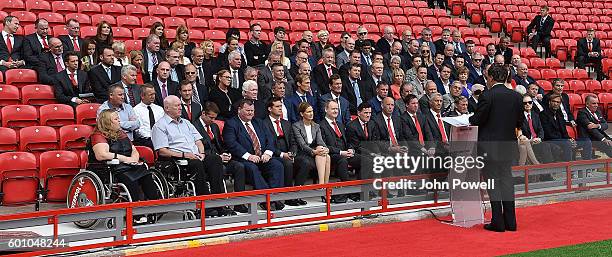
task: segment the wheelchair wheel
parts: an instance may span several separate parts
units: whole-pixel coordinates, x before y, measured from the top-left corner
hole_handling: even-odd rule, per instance
[[[151,170],[153,180],[157,187],[157,188],[161,195],[162,199],[168,199],[170,194],[169,192],[170,188],[169,189],[169,184],[164,175],[160,172],[156,170]]]
[[[67,199],[67,208],[73,208],[100,205],[105,204],[105,194],[101,179],[94,173],[86,170],[83,170],[73,178],[70,184]],[[95,227],[101,219],[93,219],[89,220],[75,221],[74,224],[81,228],[88,228]]]

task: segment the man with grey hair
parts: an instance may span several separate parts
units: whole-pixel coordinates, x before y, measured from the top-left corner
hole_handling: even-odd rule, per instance
[[[140,85],[136,85],[137,69],[136,67],[130,64],[126,64],[121,69],[121,79],[122,80],[112,85],[119,85],[123,88],[125,93],[126,93],[125,100],[127,104],[133,107],[141,101]]]
[[[432,31],[430,28],[426,27],[424,28],[423,28],[420,34],[421,36],[418,40],[420,46],[422,46],[425,42],[429,47],[431,56],[435,56],[436,50],[436,48],[434,43],[432,39]]]
[[[466,44],[462,42],[462,36],[461,32],[457,29],[454,29],[452,33],[452,44],[454,45],[455,51],[455,55],[463,55],[465,52],[466,54]]]
[[[2,31],[2,39],[5,44],[0,44],[0,71],[5,71],[8,69],[19,68],[25,65],[25,63],[23,60],[23,51],[25,43],[23,36],[16,34],[20,26],[20,23],[17,17],[8,15],[4,19],[4,27]],[[10,45],[5,42],[10,42]]]
[[[231,81],[231,88],[239,89],[241,84],[243,84],[245,80],[244,75],[244,68],[241,68],[242,64],[242,56],[239,51],[234,50],[227,55],[228,61],[228,71],[229,71],[232,78]]]
[[[527,64],[523,63],[519,63],[517,67],[517,72],[514,76],[513,78],[517,85],[521,85],[526,88],[528,88],[529,84],[537,83],[535,79],[528,75],[528,68]]]
[[[132,108],[129,104],[125,103],[125,92],[123,86],[119,84],[114,84],[109,87],[108,92],[108,100],[103,103],[97,110],[97,115],[98,117],[103,110],[111,109],[117,112],[120,120],[120,126],[122,130],[126,133],[130,141],[134,140],[134,132],[140,127],[140,123]]]
[[[429,108],[425,109],[421,109],[426,121],[424,135],[425,133],[425,147],[427,150],[427,154],[431,156],[435,155],[440,156],[447,152],[447,147],[449,143],[450,129],[451,125],[442,120],[442,116],[443,96],[439,93],[436,92],[429,95]]]
[[[142,76],[145,83],[153,80],[154,78],[153,74],[155,70],[155,68],[160,62],[164,60],[164,56],[160,49],[160,40],[158,36],[154,34],[150,34],[146,39],[146,45],[145,49],[141,50],[143,55],[143,59],[142,66],[144,70]]]
[[[394,38],[395,30],[393,26],[385,26],[384,29],[383,33],[383,37],[378,40],[375,47],[377,51],[382,52],[380,53],[386,54],[390,52],[395,40]],[[401,41],[400,44],[401,46]]]
[[[212,65],[209,64],[205,65],[204,62],[204,49],[197,47],[192,50],[191,55],[191,63],[195,66],[197,78],[198,83],[206,86],[210,88],[210,87],[214,86],[213,73],[212,69]]]
[[[345,64],[349,62],[350,54],[355,48],[355,40],[349,37],[346,41],[344,49],[344,51],[340,52],[336,57],[336,67],[340,67]]]
[[[258,85],[256,81],[252,80],[246,80],[242,85],[242,94],[243,98],[253,101],[254,104],[255,118],[262,119],[266,117],[268,113],[267,112],[267,101],[259,100],[258,97]],[[234,111],[238,109],[235,105]]]
[[[393,56],[398,56],[400,59],[400,68],[404,71],[408,69],[408,64],[406,64],[410,61],[406,59],[404,55],[400,54],[402,53],[402,45],[400,41],[397,41],[393,42],[389,52],[383,55],[383,62],[385,66],[386,67],[390,67],[391,63],[391,60]]]
[[[209,90],[207,85],[202,84],[198,82],[197,71],[195,64],[190,63],[190,64],[185,65],[185,71],[184,75],[186,80],[192,85],[193,96],[192,98],[194,102],[201,104],[205,103],[208,99]]]

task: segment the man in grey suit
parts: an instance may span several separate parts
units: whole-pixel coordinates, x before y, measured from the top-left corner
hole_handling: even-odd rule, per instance
[[[275,78],[273,72],[273,65],[278,63],[283,67],[282,72],[283,74],[281,79],[285,79],[287,83],[286,85],[294,85],[293,79],[290,74],[288,69],[281,64],[281,56],[282,58],[281,52],[276,51],[272,51],[268,57],[268,63],[259,70],[259,75],[257,80],[257,84],[261,87],[265,87],[268,90],[272,91],[272,86],[275,82]],[[291,94],[291,90],[285,91],[289,94]]]
[[[131,64],[127,64],[122,67],[121,72],[121,80],[113,85],[119,85],[123,87],[125,92],[125,102],[133,107],[137,105],[141,100],[141,91],[140,86],[135,84],[137,75],[137,68]]]
[[[355,48],[355,40],[351,38],[348,38],[345,44],[346,46],[342,52],[336,55],[336,67],[340,67],[345,64],[349,62],[349,58],[350,52],[354,50]]]

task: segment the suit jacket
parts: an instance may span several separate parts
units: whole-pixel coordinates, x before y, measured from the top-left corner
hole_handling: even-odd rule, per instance
[[[443,137],[440,131],[438,126],[438,122],[436,118],[434,118],[433,114],[429,108],[421,110],[423,117],[424,115],[425,122],[423,126],[424,128],[424,138],[426,142],[425,147],[429,149],[434,148],[436,149],[436,152],[445,152],[444,148],[444,144],[442,143]],[[447,138],[450,142],[450,133],[451,125],[445,122],[443,122]]]
[[[411,64],[410,60],[407,59],[405,55],[400,54],[397,56],[399,56],[401,61],[400,66],[401,69],[405,71],[410,68]],[[385,66],[386,67],[390,67],[391,61],[391,54],[390,52],[388,53],[383,55],[383,62]]]
[[[367,123],[368,132],[368,136],[366,139],[364,131],[359,118],[350,121],[347,125],[346,130],[346,136],[348,144],[348,148],[354,149],[356,153],[368,155],[380,153],[380,148],[377,142],[380,138],[380,137],[376,128],[376,123],[371,120]]]
[[[478,132],[478,141],[486,142],[481,145],[480,149],[487,153],[487,158],[491,158],[494,161],[503,161],[516,160],[518,152],[517,139],[515,129],[521,128],[523,120],[523,106],[522,97],[515,91],[507,88],[504,84],[498,83],[488,90],[484,91],[479,98],[478,106],[474,115],[469,118],[470,123],[479,127]],[[506,143],[500,147],[499,142]]]
[[[401,116],[400,115],[402,123],[406,125],[406,138],[408,142],[410,149],[411,154],[420,154],[420,150],[423,146],[420,145],[419,138],[419,133],[415,123],[412,117],[408,112],[404,112]],[[425,135],[427,120],[420,111],[417,111],[416,116],[417,121],[418,121],[422,136],[425,141]]]
[[[336,122],[339,131],[341,136],[339,138],[337,135],[334,128],[330,125],[327,119],[323,118],[319,123],[322,134],[322,138],[329,149],[329,153],[339,155],[340,151],[344,151],[348,149],[347,137],[344,125],[342,122]]]
[[[569,97],[564,91],[561,95],[562,103],[563,107],[566,112],[568,117],[568,121],[571,121],[575,120],[573,114],[570,110]],[[545,110],[549,107],[549,97],[554,93],[551,91],[543,96],[542,103]]]
[[[223,138],[219,135],[221,135],[218,125],[214,122],[211,123],[210,126],[214,138],[212,140],[209,135],[201,121],[198,117],[193,124],[197,131],[201,134],[202,138],[202,143],[204,144],[205,154],[208,155],[216,154],[217,155],[221,154],[226,151],[223,144]]]
[[[121,80],[121,67],[111,65],[111,78],[110,80],[102,64],[100,64],[95,66],[88,72],[88,76],[91,81],[91,86],[95,97],[98,103],[102,103],[108,100],[108,90],[109,86]],[[156,103],[157,104],[163,107],[163,103]]]
[[[383,152],[387,152],[390,145],[391,140],[387,125],[387,120],[383,113],[379,113],[372,116],[372,120],[376,125],[377,134],[379,135],[380,144],[381,144],[380,148]],[[397,115],[391,115],[391,119],[393,123],[393,130],[395,138],[397,142],[400,146],[407,146],[408,136],[406,133],[407,129],[406,125],[401,118]]]
[[[177,64],[174,69],[175,69],[178,79],[179,80],[174,82],[180,83],[183,80],[185,79],[185,66],[182,64]],[[152,76],[152,77],[154,80],[157,76],[157,72],[156,72],[158,65],[155,65],[153,69]],[[143,82],[145,78],[144,72],[143,75]],[[169,78],[167,79],[171,80],[169,75]]]
[[[594,114],[598,117],[594,117],[592,113],[585,108],[581,108],[578,112],[576,121],[578,129],[578,136],[581,138],[589,138],[593,141],[600,141],[605,138],[606,139],[610,139],[610,136],[605,132],[608,128],[608,125],[605,119],[598,109]],[[590,123],[599,124],[601,128],[590,129],[586,126]]]
[[[474,66],[470,64],[466,64],[469,70],[469,75],[468,80],[467,82],[474,85],[475,84],[479,84],[486,85],[486,82],[484,76],[484,70],[480,70],[480,75]]]
[[[349,78],[345,78],[341,80],[343,84],[342,88],[342,92],[341,96],[348,100],[349,104],[349,110],[351,114],[356,115],[357,113],[357,98],[352,84],[351,83]],[[375,89],[371,87],[373,82],[370,78],[370,81],[358,80],[357,85],[359,88],[360,98],[362,102],[366,102],[374,96],[376,95]]]
[[[35,61],[35,68],[38,74],[38,79],[40,83],[45,84],[56,84],[54,75],[58,73],[57,68],[55,56],[50,52],[40,53],[37,58],[33,57],[27,57],[31,60],[36,59],[39,61]],[[60,62],[64,65],[63,56]]]
[[[191,100],[191,118],[190,120],[185,106],[186,105],[181,104],[181,117],[188,120],[193,124],[198,123],[202,110],[202,105],[198,103]]]
[[[447,43],[448,44],[452,42],[444,42],[441,38],[435,41],[434,40],[435,52],[444,52],[444,49]],[[434,55],[435,57],[434,53],[431,53],[433,57]],[[431,46],[430,47],[431,49]]]
[[[529,125],[527,118],[524,114],[523,117],[523,122],[521,128],[522,134],[526,136],[527,138],[531,139],[536,137],[541,139],[545,139],[545,135],[540,118],[539,112],[536,110],[532,109],[530,113],[530,116],[532,121],[532,125],[536,134],[537,135],[532,135],[530,130]]]
[[[306,128],[302,119],[292,125],[293,134],[295,142],[297,146],[298,151],[305,155],[312,156],[314,149],[310,146],[312,145],[307,143],[307,139]],[[325,141],[323,141],[321,129],[319,124],[313,122],[311,126],[311,134],[313,139],[312,144],[318,146],[322,146],[326,147]]]
[[[125,92],[126,96],[125,94],[126,103],[127,103],[130,93],[133,95],[134,101],[129,104],[133,107],[139,103],[141,102],[141,90],[140,85],[132,84],[129,85],[127,85],[128,91]],[[122,82],[120,81],[117,83],[112,84],[115,85],[119,85],[123,86]]]
[[[241,157],[246,153],[255,154],[255,151],[253,147],[253,142],[241,120],[237,116],[232,118],[227,120],[226,119],[223,130],[223,141],[224,141],[228,151],[236,158],[242,159]],[[255,119],[250,122],[259,141],[262,154],[268,150],[273,152],[276,150],[272,136],[264,126],[261,121]]]
[[[153,85],[156,92],[155,104],[162,106],[163,106],[163,100],[161,86],[158,82],[158,78],[155,78],[149,83]],[[168,79],[166,82],[167,92],[168,95],[175,95],[180,97],[178,93],[179,84],[176,82],[172,81]]]
[[[554,19],[549,15],[547,16],[542,27],[541,22],[542,16],[540,15],[536,15],[531,22],[527,27],[527,33],[529,33],[534,29],[535,29],[538,35],[545,37],[551,37],[551,33],[554,26]]]
[[[569,135],[567,131],[565,123],[563,119],[563,116],[560,110],[554,111],[547,107],[540,113],[540,117],[544,131],[544,136],[543,140],[562,139],[570,139]]]
[[[419,99],[419,110],[421,110],[424,114],[425,110],[430,110],[429,100],[430,100],[428,95],[426,94],[425,94],[420,98]]]
[[[581,38],[577,41],[577,45],[576,58],[581,57],[588,57],[588,53],[591,52],[595,52],[599,53],[599,57],[596,58],[600,59],[602,58],[601,40],[597,39],[598,38],[593,38],[592,43],[592,48],[589,52],[588,45],[586,38]]]
[[[474,113],[476,109],[478,104],[476,99],[472,96],[470,96],[468,100],[468,112]]]
[[[347,63],[349,63],[349,57],[346,51],[343,51],[336,55],[336,67],[340,67]]]
[[[59,38],[62,43],[64,52],[65,51],[74,51],[74,47],[73,43],[68,35],[61,35],[57,37]],[[79,50],[83,49],[83,39],[79,37],[77,38],[77,42],[79,46]]]
[[[389,53],[391,49],[391,44],[383,37],[381,37],[376,43],[375,47],[376,51],[381,52],[383,55]]]
[[[330,92],[329,86],[329,76],[324,64],[320,64],[316,66],[315,66],[312,71],[312,78],[317,85],[319,90],[318,90],[321,95],[326,94]],[[338,69],[332,65],[331,70],[332,68],[332,74],[338,74]]]
[[[37,33],[33,33],[25,36],[24,51],[24,57],[26,62],[28,66],[37,67],[39,64],[38,56],[43,52],[43,45],[39,42]],[[46,38],[47,44],[48,44],[51,37],[49,34]],[[47,50],[49,49],[45,49],[45,51]]]
[[[268,66],[264,66],[259,69],[258,79],[257,77],[257,82],[259,86],[260,94],[263,94],[264,96],[271,95],[272,87],[274,83],[274,78],[272,72]],[[285,96],[289,96],[293,93],[292,88],[294,87],[295,83],[293,78],[289,72],[289,71],[285,66],[284,70],[285,78],[287,79],[286,88],[286,92]]]
[[[228,89],[227,95],[216,86],[211,89],[209,97],[209,101],[214,102],[219,107],[220,111],[218,119],[223,120],[230,119],[234,115],[235,111],[233,105],[242,98],[241,94],[238,90],[231,88]]]
[[[199,99],[200,99],[200,103],[204,103],[204,102],[208,101],[209,97],[209,87],[203,84],[196,82],[195,86],[194,91],[197,90]],[[195,91],[194,94],[195,96]]]
[[[537,83],[536,82],[536,80],[529,76],[527,76],[527,80],[526,80],[522,78],[517,75],[514,75],[513,79],[516,83],[517,85],[521,85],[528,89],[529,84]]]
[[[348,100],[341,95],[339,98],[340,103],[339,114],[337,118],[337,121],[342,123],[347,125],[351,118],[351,114],[349,108],[350,104]],[[327,101],[331,101],[333,98],[331,94],[332,93],[329,93],[322,96],[321,96],[318,107],[319,115],[319,120],[324,120],[325,114],[325,104]]]
[[[299,106],[302,101],[302,100],[296,93],[286,98],[285,102],[286,104],[291,106],[291,111],[292,109],[293,113],[291,116],[289,122],[294,123],[302,119],[298,109]],[[306,96],[306,100],[313,108],[314,109],[316,109],[318,105],[318,100],[313,96],[307,93]],[[318,120],[318,112],[315,110],[315,120]],[[289,110],[289,106],[287,106],[288,112]]]
[[[143,57],[142,67],[144,67],[144,70],[142,74],[143,80],[144,83],[150,82],[155,80],[155,76],[153,76],[153,73],[155,73],[155,68],[153,68],[153,72],[149,73],[148,69],[150,60],[149,61],[149,56],[148,51],[145,47],[145,49],[141,50]],[[156,53],[155,53],[157,57],[157,63],[158,63],[165,60],[164,56],[161,50]]]
[[[510,48],[506,48],[502,53],[502,50],[498,47],[497,46],[496,55],[499,55],[497,54],[505,56],[504,57],[504,60],[505,64],[510,64],[513,54],[513,50]]]
[[[276,124],[274,124],[269,116],[268,116],[261,120],[265,126],[268,130],[268,132],[272,137],[275,147],[274,156],[279,158],[282,152],[297,152],[297,146],[294,140],[293,130],[290,122],[281,118],[280,125],[283,132],[283,137],[277,136],[276,130]]]
[[[20,35],[14,34],[13,36],[14,42],[12,46],[12,50],[9,54],[8,49],[4,38],[3,37],[1,41],[0,39],[0,59],[5,61],[9,61],[8,60],[10,56],[13,60],[23,60],[24,55],[25,41],[24,37]],[[6,69],[6,67],[2,66],[4,69]]]
[[[79,97],[79,94],[91,93],[91,90],[87,73],[81,70],[77,70],[77,88],[74,88],[71,81],[69,76],[66,70],[62,71],[62,72],[55,74],[55,79],[54,90],[55,96],[60,103],[76,106],[77,105],[70,100],[74,97]]]

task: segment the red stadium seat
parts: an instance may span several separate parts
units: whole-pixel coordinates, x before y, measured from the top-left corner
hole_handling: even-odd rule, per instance
[[[0,153],[0,192],[2,196],[0,200],[1,205],[8,206],[34,203],[38,203],[39,185],[39,180],[37,168],[37,161],[34,154],[25,152]]]
[[[573,79],[573,77],[572,70],[568,69],[558,69],[557,71],[556,69],[557,77],[562,79],[567,80]]]
[[[116,25],[116,20],[114,16],[105,14],[95,14],[91,15],[92,24],[96,25],[96,26],[103,21],[105,21],[111,25]],[[97,28],[96,29],[97,31]]]
[[[572,72],[573,78],[583,80],[588,80],[589,78],[589,76],[586,70],[584,69],[573,69]]]
[[[134,39],[136,40],[140,40],[145,38],[149,35],[150,31],[150,29],[146,28],[137,28],[132,30],[132,34]],[[142,49],[142,41],[141,43],[137,48],[139,51],[141,47]]]
[[[16,86],[20,88],[24,86],[29,84],[33,84],[38,82],[36,71],[29,69],[10,69],[5,72],[5,83],[8,84]]]
[[[113,32],[113,36],[115,38],[113,39],[125,41],[123,40],[129,40],[133,38],[131,30],[125,27],[116,26],[118,27],[112,27]]]
[[[88,125],[95,126],[96,123],[97,111],[100,105],[100,104],[95,103],[92,103],[88,104],[82,104],[77,106],[76,109],[76,120],[77,124],[83,124]],[[4,118],[3,121],[4,123]]]
[[[9,128],[0,127],[0,153],[5,152],[14,151],[18,151],[19,144],[19,138],[17,133],[13,129]]]
[[[43,11],[41,12],[47,11],[51,11],[51,5],[49,2],[42,0],[28,0],[25,2],[26,10],[29,11],[35,12],[37,13]]]
[[[275,11],[271,11],[270,13],[271,15],[274,20],[289,20],[291,19],[289,13],[285,11],[277,10]]]
[[[19,133],[20,133],[20,151],[34,152],[38,152],[38,153],[51,150],[55,150],[59,148],[59,143],[57,134],[56,130],[51,127],[47,126],[30,126],[21,129]]]
[[[218,41],[224,41],[225,39],[225,33],[219,30],[208,30],[206,31],[205,32],[205,38],[209,40]]]
[[[211,19],[208,21],[208,25],[210,29],[217,29],[226,30],[228,27],[229,29],[229,24],[227,20],[223,19]]]
[[[550,81],[544,80],[537,80],[537,84],[546,92],[552,90],[552,83]]]
[[[233,9],[232,12],[233,18],[236,19],[247,19],[247,20],[252,18],[252,15],[250,11],[245,9]]]
[[[235,4],[233,0],[216,0],[217,6],[222,7],[235,7]]]
[[[165,17],[170,16],[170,11],[167,7],[158,5],[153,5],[155,6],[150,6],[146,9],[148,9],[148,13],[150,16]]]
[[[530,63],[533,69],[541,69],[546,67],[546,64],[544,59],[538,58],[531,58],[530,61]]]
[[[307,21],[309,20],[308,16],[309,15],[304,12],[299,12],[295,11],[297,12],[290,12],[290,17],[292,21]]]
[[[272,8],[275,10],[290,10],[290,7],[288,2],[280,1],[273,1],[272,4]]]
[[[179,17],[166,17],[163,22],[165,26],[166,29],[170,29],[179,27],[181,25],[186,25],[186,23],[184,19]],[[165,35],[169,38],[173,38],[175,37],[170,37],[170,35]]]
[[[126,52],[128,52],[128,53],[133,50],[140,51],[142,47],[142,41],[140,40],[126,40],[125,42]]]
[[[528,76],[529,76],[535,79],[536,80],[540,80],[542,77],[540,71],[537,69],[528,69]]]
[[[156,22],[163,22],[163,21],[160,17],[152,16],[143,16],[145,17],[141,17],[141,24],[143,28],[147,28],[148,29]]]
[[[0,84],[0,107],[10,105],[20,104],[21,103],[20,90],[16,86]]]
[[[254,10],[250,13],[252,13],[253,19],[269,20],[271,19],[271,15],[269,11],[265,10]]]
[[[50,151],[42,153],[39,158],[40,166],[39,175],[44,192],[44,200],[50,202],[62,202],[66,200],[69,185],[74,176],[79,172],[80,166],[79,156],[74,152],[57,150],[55,151]]]
[[[176,5],[176,4],[175,0],[155,0],[155,4],[160,5],[168,6],[172,6]]]
[[[179,6],[192,7],[194,7],[198,5],[196,0],[176,0],[176,4]]]
[[[125,6],[126,12],[125,14],[134,16],[139,17],[147,16],[148,15],[148,11],[146,6],[138,4],[129,4]]]
[[[19,19],[21,26],[27,25],[29,24],[33,24],[37,18],[36,14],[32,13],[34,12],[24,11],[14,11],[10,13],[11,15],[16,17]]]
[[[85,149],[87,140],[90,136],[93,131],[93,127],[88,125],[77,124],[79,125],[68,125],[64,126],[59,129],[59,133],[60,149],[65,150]]]
[[[24,86],[21,90],[22,96],[22,104],[38,106],[57,103],[52,86],[37,84],[29,85]]]
[[[197,0],[198,5],[201,6],[216,6],[216,4],[214,0]]]
[[[77,13],[70,13],[65,15],[65,20],[73,19],[78,20],[81,26],[86,25],[90,25],[91,23],[91,19],[89,15]],[[55,29],[54,30],[55,32]]]
[[[546,80],[552,80],[552,79],[557,77],[557,74],[555,70],[549,69],[541,69],[542,78]]]
[[[39,110],[40,114],[40,125],[45,126],[49,126],[58,128],[66,125],[70,125],[75,124],[75,119],[74,110],[71,106],[63,104],[50,104],[48,105],[41,106]]]
[[[254,9],[254,5],[253,1],[249,0],[235,0],[236,8],[249,9]]]
[[[155,163],[155,155],[152,149],[148,147],[144,146],[136,146],[137,151],[139,152],[140,158],[144,159],[146,163],[150,166],[153,166]]]
[[[150,6],[155,5],[155,1],[153,0],[134,0],[133,2],[136,4],[142,4],[140,5]]]
[[[250,27],[250,23],[249,25],[248,21],[241,19],[233,19],[229,21],[229,27],[241,29],[249,29]]]
[[[327,27],[324,22],[310,22],[309,25],[309,30],[313,31],[313,32],[321,30],[326,30],[327,28]]]
[[[101,8],[99,4],[90,2],[81,2],[77,4],[77,9],[79,13],[88,14],[86,15],[100,14],[101,12]]]
[[[116,18],[118,27],[122,27],[130,29],[138,28],[141,27],[140,19],[138,17],[129,15],[121,15]]]
[[[56,25],[65,24],[65,22],[64,18],[61,14],[53,12],[43,12],[38,14],[38,18],[43,18],[47,20],[49,24],[50,28],[51,27]]]
[[[126,13],[125,7],[122,5],[114,3],[105,3],[101,5],[102,12],[103,14],[118,15],[122,15]]]
[[[588,91],[586,87],[585,83],[579,80],[569,80],[567,84],[568,84],[569,90],[577,94],[587,93]]]
[[[555,58],[547,58],[545,59],[546,67],[552,69],[556,69],[561,68],[561,64],[559,60]]]
[[[583,105],[583,101],[580,95],[573,93],[567,93],[567,94],[569,98],[570,108],[572,112],[577,109],[576,107],[581,105],[582,103]]]
[[[208,28],[208,24],[206,20],[201,18],[190,18],[186,20],[187,26],[190,29],[206,29]]]
[[[10,12],[17,11],[25,10],[25,3],[21,0],[6,0],[0,2],[0,10],[2,10],[8,13]]]
[[[300,33],[299,31],[303,31],[308,30],[308,25],[306,22],[300,21],[292,21],[290,24],[290,29],[295,32]]]
[[[601,83],[599,81],[595,80],[587,80],[585,81],[585,85],[586,87],[588,92],[601,93],[605,93],[605,91],[602,87]]]
[[[216,8],[212,10],[213,14],[214,17],[218,19],[227,18],[233,18],[233,15],[231,10],[224,8]]]

